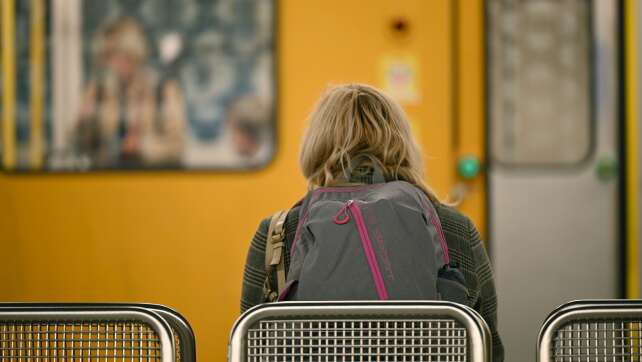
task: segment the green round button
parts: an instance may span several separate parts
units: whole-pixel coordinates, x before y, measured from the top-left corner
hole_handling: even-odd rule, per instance
[[[480,168],[481,168],[480,163],[477,157],[468,155],[469,156],[462,156],[459,160],[457,165],[457,169],[458,173],[462,178],[467,179],[471,179],[475,177],[479,174]]]
[[[596,171],[598,178],[602,181],[608,181],[613,179],[617,177],[618,170],[618,166],[617,162],[614,158],[610,157],[603,157],[599,159],[596,165]]]

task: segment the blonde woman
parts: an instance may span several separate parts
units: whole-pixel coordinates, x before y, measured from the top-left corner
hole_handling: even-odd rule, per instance
[[[496,296],[492,270],[478,231],[469,219],[454,209],[441,203],[425,182],[421,152],[411,132],[409,122],[399,105],[377,89],[364,84],[351,84],[331,88],[323,95],[310,116],[308,128],[304,136],[300,153],[300,167],[314,198],[321,199],[320,192],[331,190],[346,193],[362,188],[372,190],[394,184],[416,197],[415,191],[432,204],[440,222],[438,233],[426,234],[426,240],[415,244],[429,244],[428,236],[440,234],[445,243],[443,255],[439,250],[436,255],[443,256],[446,261],[441,270],[454,271],[455,279],[463,284],[465,291],[461,300],[447,298],[441,293],[443,298],[470,305],[485,318],[493,333],[493,360],[503,361],[503,348],[497,331]],[[299,260],[301,246],[295,245],[310,232],[309,196],[288,211],[284,219],[284,241],[283,262],[266,270],[266,249],[273,254],[272,244],[266,245],[267,234],[272,234],[275,227],[274,217],[263,220],[251,243],[245,267],[241,300],[241,312],[257,304],[276,299],[272,290],[280,290],[280,300],[287,298],[293,285],[300,294],[311,279],[295,279],[291,275],[311,266],[307,260],[305,268]],[[409,278],[381,278],[381,274],[397,272],[404,267],[395,265],[395,259],[384,254],[397,252],[394,245],[386,249],[381,249],[387,231],[375,229],[389,221],[380,217],[378,221],[361,222],[359,231],[366,257],[376,248],[379,256],[369,259],[373,278],[377,288],[378,299],[388,299],[388,284],[403,283]],[[352,209],[359,200],[350,199],[343,208],[339,202],[329,205],[335,208],[334,224],[328,223],[326,227],[345,230],[352,217],[357,225],[362,215],[361,208]],[[338,269],[348,254],[353,256],[352,264],[362,262],[362,253],[334,254],[331,264]],[[337,279],[327,272],[313,288],[317,289]],[[360,289],[362,281],[367,285],[368,274],[347,285],[349,289]],[[429,269],[433,254],[427,253],[418,255],[419,264],[425,263]],[[409,212],[400,217],[401,223],[411,223],[415,214]],[[403,239],[396,234],[389,234],[396,244],[401,247]],[[364,205],[364,215],[372,214],[374,205]],[[406,236],[415,236],[422,231],[414,227]],[[279,288],[286,275],[288,281],[286,288]],[[327,300],[333,299],[333,290],[328,290]],[[345,250],[344,245],[334,246],[332,250]],[[397,210],[392,215],[407,212],[406,208]],[[349,291],[337,298],[354,295]],[[370,237],[377,242],[370,245]],[[320,258],[322,254],[318,252],[314,258]],[[369,232],[365,227],[374,227]],[[316,300],[326,298],[324,294]]]

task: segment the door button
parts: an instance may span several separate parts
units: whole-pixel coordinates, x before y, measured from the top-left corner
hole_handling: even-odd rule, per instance
[[[608,156],[609,157],[601,157],[598,161],[596,165],[596,173],[599,180],[605,182],[609,181],[617,177],[618,169],[618,165],[616,160],[612,157]]]
[[[479,160],[477,157],[470,155],[466,155],[459,158],[457,165],[457,169],[459,176],[466,180],[469,180],[476,177],[479,173],[481,168]]]

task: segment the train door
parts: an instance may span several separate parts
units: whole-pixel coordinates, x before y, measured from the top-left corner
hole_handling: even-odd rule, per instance
[[[491,252],[494,263],[499,301],[499,328],[504,340],[507,360],[533,360],[535,343],[541,322],[552,309],[566,301],[585,298],[614,298],[620,296],[621,275],[617,160],[618,154],[619,85],[618,80],[618,1],[533,1],[511,2],[494,0],[487,3],[488,158],[489,162],[488,183],[489,221]]]

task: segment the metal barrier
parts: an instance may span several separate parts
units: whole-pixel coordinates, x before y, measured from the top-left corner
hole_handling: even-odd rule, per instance
[[[173,309],[163,305],[144,303],[138,303],[136,304],[102,304],[105,305],[138,307],[150,310],[158,314],[166,320],[174,332],[174,336],[176,356],[176,362],[196,362],[196,346],[194,333],[188,321],[179,313]]]
[[[175,333],[178,344],[176,350],[178,354],[176,360],[184,362],[196,362],[196,345],[194,333],[188,321],[184,317],[174,310],[163,305],[151,304],[141,304],[140,306],[151,309],[165,318],[172,328]]]
[[[642,361],[642,302],[627,300],[587,300],[583,301],[575,301],[562,305],[549,315],[540,331],[537,350],[538,362],[577,362],[610,361],[615,362]]]
[[[0,304],[0,361],[42,361],[46,360],[65,361],[103,361],[107,360],[171,362],[175,362],[175,351],[174,336],[171,326],[161,315],[148,309],[134,306],[97,304],[35,304],[29,303],[13,304]]]
[[[285,302],[257,306],[244,313],[236,322],[231,333],[228,349],[228,362],[315,361],[425,361],[429,362],[444,361],[456,361],[482,362],[491,360],[491,336],[487,325],[480,315],[468,307],[448,302]]]

